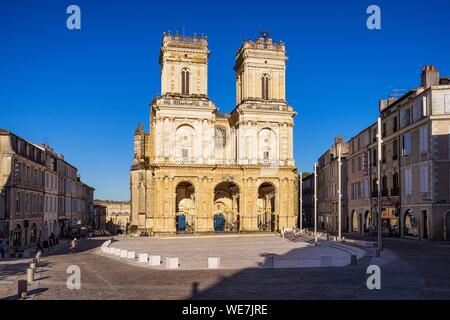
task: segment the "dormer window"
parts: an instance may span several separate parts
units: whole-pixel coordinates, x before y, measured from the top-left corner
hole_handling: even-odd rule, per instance
[[[269,98],[269,75],[265,74],[264,73],[261,79],[262,85],[262,99],[264,100],[268,100]]]
[[[189,70],[185,68],[181,71],[182,89],[182,94],[184,95],[188,95],[189,93],[189,80],[190,74]]]

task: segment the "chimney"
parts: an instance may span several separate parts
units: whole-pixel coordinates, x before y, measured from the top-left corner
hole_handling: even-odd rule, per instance
[[[422,68],[421,81],[421,86],[425,89],[427,89],[431,87],[431,86],[435,86],[439,85],[440,81],[440,77],[439,70],[435,69],[434,65],[427,65]]]
[[[336,146],[338,144],[343,144],[344,142],[344,136],[342,135],[340,135],[335,138],[335,142]]]
[[[381,112],[388,107],[393,103],[396,101],[396,97],[394,95],[390,95],[388,99],[380,99],[379,102],[379,111]]]
[[[379,102],[379,111],[382,112],[386,107],[387,109],[388,104],[388,100],[386,99],[380,99]]]

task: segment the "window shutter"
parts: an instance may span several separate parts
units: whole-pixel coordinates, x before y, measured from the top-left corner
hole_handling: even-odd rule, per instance
[[[444,98],[444,112],[446,113],[450,113],[450,94],[446,94]]]

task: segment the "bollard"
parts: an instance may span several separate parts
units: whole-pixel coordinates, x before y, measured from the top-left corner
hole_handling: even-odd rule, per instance
[[[220,257],[208,257],[208,269],[215,269],[220,268]]]
[[[35,272],[36,268],[36,263],[32,262],[31,264],[30,262],[30,268],[34,270]]]
[[[161,260],[159,259],[161,259],[159,255],[150,255],[149,258],[149,265],[152,266],[159,266],[161,264]]]
[[[171,269],[177,269],[179,266],[179,261],[178,257],[170,257],[166,258],[166,268]]]
[[[147,263],[149,258],[148,254],[146,253],[139,253],[138,255],[138,259],[139,263]]]
[[[25,280],[18,280],[17,294],[18,294],[19,299],[22,298],[23,294],[23,293],[27,294],[27,281]]]
[[[357,265],[357,256],[355,255],[351,255],[351,265]]]
[[[28,268],[27,269],[27,280],[28,284],[31,284],[34,280],[34,269]]]

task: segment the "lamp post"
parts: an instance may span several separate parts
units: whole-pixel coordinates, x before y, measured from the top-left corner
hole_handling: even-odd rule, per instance
[[[300,189],[300,207],[299,228],[301,232],[303,228],[303,209],[302,192],[302,177],[303,173],[301,171],[300,173],[300,185],[299,189]]]
[[[314,166],[314,239],[316,245],[317,243],[317,163],[315,163]]]
[[[378,238],[376,254],[378,258],[381,254],[382,247],[381,218],[381,183],[380,185],[381,177],[381,164],[382,158],[381,160],[382,154],[381,149],[382,145],[381,128],[381,118],[377,118],[377,157],[378,155],[377,162],[377,179],[378,195],[377,212],[378,210],[377,219],[377,228]]]
[[[341,239],[342,233],[341,235],[342,229],[341,231],[342,221],[341,213],[342,205],[342,196],[341,183],[342,185],[341,176],[342,165],[341,152],[341,145],[339,144],[337,145],[338,153],[338,241],[341,241],[342,237]]]

